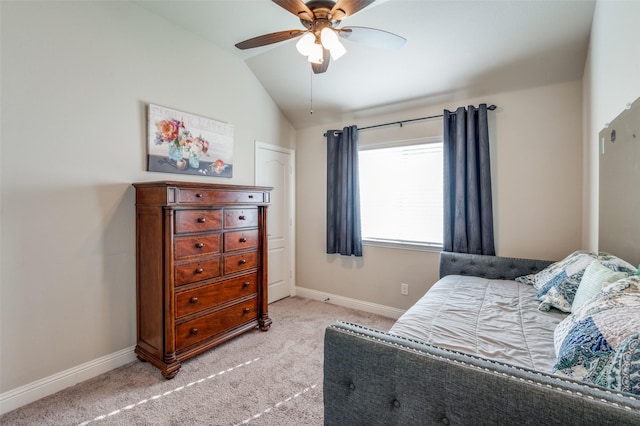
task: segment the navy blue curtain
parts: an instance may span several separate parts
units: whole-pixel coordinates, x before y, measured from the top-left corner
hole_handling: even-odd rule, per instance
[[[477,109],[472,106],[458,108],[455,113],[445,110],[443,116],[444,127],[443,132],[444,180],[444,234],[443,249],[447,251],[477,254],[495,255],[493,224],[491,180],[487,110],[486,104],[481,104]]]
[[[326,235],[327,253],[337,253],[348,256],[362,256],[362,248],[358,162],[358,130],[356,125],[344,128],[341,132],[333,130],[327,130],[327,214]]]

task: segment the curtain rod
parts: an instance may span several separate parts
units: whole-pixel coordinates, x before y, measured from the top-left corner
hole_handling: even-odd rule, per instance
[[[443,113],[439,115],[436,115],[404,120],[398,121],[380,124],[363,127],[357,129],[358,131],[370,129],[374,128],[383,127],[394,125],[398,125],[403,126],[403,124],[417,121],[421,121],[426,120],[443,117]],[[492,111],[496,109],[496,105],[491,105],[486,108]],[[334,132],[337,134],[342,133],[339,131]],[[323,136],[325,137],[328,135],[324,132]]]

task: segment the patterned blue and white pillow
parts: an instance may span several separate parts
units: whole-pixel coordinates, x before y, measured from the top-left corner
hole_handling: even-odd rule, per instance
[[[605,266],[613,271],[624,272],[630,275],[638,274],[638,269],[628,262],[618,257],[606,252],[600,252],[598,256],[599,261]]]
[[[537,297],[542,302],[539,307],[540,310],[547,311],[553,306],[565,312],[570,312],[573,300],[583,274],[586,269],[590,264],[598,259],[597,253],[580,250],[572,253],[561,261],[555,262],[536,274],[531,274],[516,278],[517,281],[532,285],[538,290]]]
[[[571,312],[575,296],[585,271],[594,261],[599,260],[601,264],[613,271],[620,271],[632,274],[637,271],[631,264],[617,257],[605,252],[598,253],[581,250],[572,253],[561,261],[553,263],[538,273],[515,278],[520,282],[533,285],[538,291],[537,296],[540,301],[539,310],[546,311],[553,307],[564,312]]]
[[[554,373],[585,381],[612,389],[640,395],[640,276],[634,275],[606,285],[598,295],[586,302],[557,326],[554,335],[554,341],[558,355]]]

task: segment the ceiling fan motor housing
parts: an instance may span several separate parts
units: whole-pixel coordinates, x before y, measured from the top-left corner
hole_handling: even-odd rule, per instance
[[[327,28],[334,28],[333,24],[327,19],[321,18],[322,19],[317,19],[312,22],[306,22],[307,25],[305,25],[309,30],[311,32],[316,36],[316,40],[320,41],[320,36],[322,29]]]
[[[317,21],[326,21],[330,27],[337,23],[346,16],[346,12],[339,8],[335,10],[331,13],[336,3],[330,0],[312,0],[306,3],[306,5],[313,13],[311,17],[305,10],[298,13],[301,23],[307,28],[311,30],[315,30],[314,27]]]

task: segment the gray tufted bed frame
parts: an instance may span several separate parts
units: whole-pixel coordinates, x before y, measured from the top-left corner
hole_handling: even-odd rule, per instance
[[[325,425],[478,425],[640,425],[640,399],[629,394],[622,394],[547,374],[449,350],[349,323],[335,322],[326,329],[324,352],[324,421]],[[541,270],[552,262],[544,261],[442,252],[440,256],[440,277],[448,275],[471,275],[497,279],[510,279]]]

